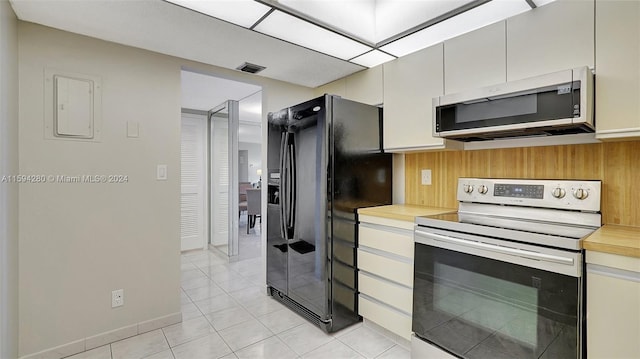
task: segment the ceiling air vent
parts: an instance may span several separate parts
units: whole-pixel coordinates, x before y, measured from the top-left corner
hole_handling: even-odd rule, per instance
[[[241,65],[236,68],[236,69],[244,72],[253,73],[257,73],[265,69],[267,67],[265,67],[258,65],[245,62]]]

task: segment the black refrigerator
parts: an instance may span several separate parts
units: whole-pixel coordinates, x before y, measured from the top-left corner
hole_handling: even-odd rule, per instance
[[[327,332],[337,331],[360,320],[357,308],[357,208],[391,204],[392,196],[392,156],[382,151],[382,122],[381,109],[330,95],[320,97],[280,111],[269,113],[268,120],[267,281],[268,290],[271,295]]]

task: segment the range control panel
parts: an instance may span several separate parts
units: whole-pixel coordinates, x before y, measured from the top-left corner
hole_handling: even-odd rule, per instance
[[[546,180],[493,179],[471,178],[458,178],[457,201],[469,202],[499,204],[551,208],[597,212],[600,211],[601,193],[601,181]]]

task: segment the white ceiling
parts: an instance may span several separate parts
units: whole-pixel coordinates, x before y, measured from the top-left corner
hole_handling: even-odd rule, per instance
[[[57,0],[10,0],[19,19],[97,38],[222,67],[234,69],[246,61],[267,67],[258,75],[310,87],[315,87],[360,71],[363,67],[250,30],[161,0],[85,0],[79,1]]]
[[[239,142],[261,143],[262,139],[261,127],[262,117],[262,87],[199,73],[182,70],[181,75],[181,107],[186,109],[208,111],[220,105],[229,100],[239,101]]]
[[[246,62],[267,67],[257,75],[311,87],[316,87],[447,39],[531,9],[530,4],[541,5],[554,0],[283,0],[136,0],[10,0],[19,19],[97,38],[222,67],[234,69]],[[443,19],[460,11],[460,6],[477,6],[450,19]]]
[[[262,87],[254,85],[193,72],[183,70],[181,73],[181,105],[183,108],[206,111],[210,110],[228,100],[233,100],[240,101],[251,96],[261,91]]]

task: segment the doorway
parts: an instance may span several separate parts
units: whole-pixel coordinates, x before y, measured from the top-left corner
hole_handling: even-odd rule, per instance
[[[182,188],[181,211],[182,215],[181,228],[182,250],[206,248],[226,256],[231,260],[259,257],[261,251],[260,218],[254,216],[256,225],[251,227],[247,236],[248,211],[240,207],[240,163],[244,163],[243,181],[253,190],[260,186],[261,158],[262,87],[186,70],[182,70],[182,105],[183,119]],[[201,141],[199,145],[192,145],[194,137]],[[241,151],[246,155],[240,160]],[[190,150],[200,154],[188,154]],[[245,240],[250,234],[252,241]],[[193,188],[204,188],[200,192]],[[194,184],[194,178],[200,179]]]

